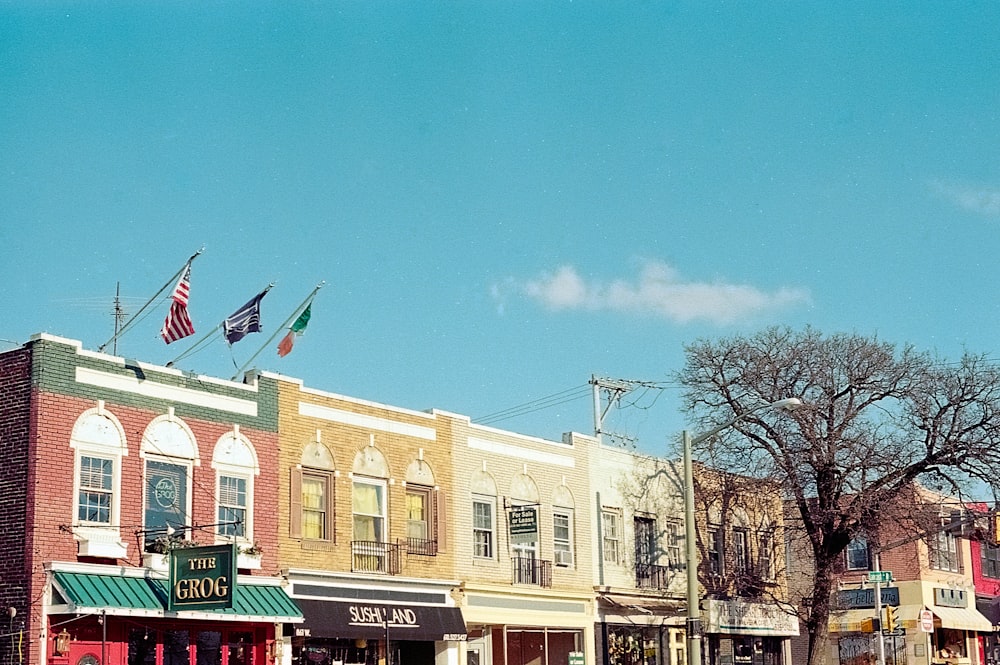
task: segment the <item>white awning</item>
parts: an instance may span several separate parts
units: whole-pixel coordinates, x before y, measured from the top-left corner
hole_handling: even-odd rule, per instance
[[[948,628],[982,632],[993,632],[994,628],[990,620],[974,608],[957,608],[933,606],[931,610],[940,621],[941,627]]]

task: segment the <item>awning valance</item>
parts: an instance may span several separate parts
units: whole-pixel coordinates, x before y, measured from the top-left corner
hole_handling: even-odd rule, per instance
[[[865,609],[835,610],[831,612],[829,619],[829,631],[836,633],[861,632],[863,620],[870,619],[876,616],[874,607]],[[911,630],[916,630],[919,613],[925,607],[915,604],[896,606],[896,615],[904,628]]]
[[[295,599],[304,614],[304,622],[295,629],[296,634],[310,637],[379,639],[385,637],[387,631],[391,640],[431,641],[464,641],[466,637],[466,627],[459,607],[412,605],[406,603],[386,604],[361,601],[344,601]]]
[[[932,610],[940,627],[981,632],[993,632],[993,626],[989,619],[974,608],[955,608],[932,606]],[[856,609],[831,612],[829,626],[830,632],[844,633],[861,631],[862,622],[875,616],[875,609]],[[926,608],[921,605],[902,605],[897,607],[896,614],[904,628],[916,631],[920,611]]]
[[[278,623],[294,623],[302,621],[302,614],[295,602],[278,585],[256,584],[241,581],[234,587],[233,608],[167,613],[167,580],[145,576],[82,573],[57,571],[52,574],[55,590],[52,613],[104,613],[110,615],[143,616],[173,616],[206,619]],[[65,605],[64,611],[59,605]]]
[[[992,622],[974,608],[955,608],[934,606],[930,608],[934,614],[940,621],[941,627],[982,632],[993,632],[994,628]]]

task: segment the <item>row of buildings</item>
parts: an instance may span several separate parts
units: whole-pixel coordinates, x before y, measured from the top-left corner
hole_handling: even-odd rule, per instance
[[[43,334],[0,356],[0,456],[6,468],[0,480],[0,608],[9,618],[0,636],[0,665],[377,665],[680,665],[685,662],[686,570],[681,476],[673,463],[614,447],[577,432],[549,441],[471,423],[468,417],[443,411],[413,411],[318,390],[290,377],[256,371],[232,382],[88,351],[77,342]],[[801,659],[802,638],[794,600],[795,582],[806,577],[784,534],[780,497],[759,487],[732,486],[728,477],[700,468],[697,475],[702,628],[705,660],[712,665],[792,665]],[[1000,557],[993,546],[955,547],[945,565],[932,544],[917,542],[913,566],[881,556],[895,567],[897,594],[903,625],[889,648],[894,664],[989,663],[993,622],[977,611],[974,575],[1000,585]],[[831,620],[830,663],[857,663],[872,653],[872,634],[863,632],[863,600]],[[844,591],[864,588],[871,563],[854,542],[845,561]],[[212,546],[228,546],[236,579],[210,578],[204,571],[217,562]],[[913,623],[932,609],[936,643],[925,641]],[[190,579],[168,565],[172,557],[195,573]],[[230,594],[224,609],[206,601],[216,593]],[[955,661],[938,658],[957,640]],[[986,604],[1000,589],[981,588]]]

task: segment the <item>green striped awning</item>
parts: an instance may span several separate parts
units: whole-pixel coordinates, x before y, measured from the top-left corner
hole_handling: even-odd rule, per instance
[[[56,571],[53,575],[54,588],[69,611],[76,613],[98,613],[155,616],[167,616],[167,580],[153,577]],[[249,583],[241,581],[235,587],[232,608],[175,613],[181,616],[197,615],[213,619],[288,623],[301,622],[303,616],[297,605],[279,586]],[[59,606],[61,599],[54,597],[52,602]]]

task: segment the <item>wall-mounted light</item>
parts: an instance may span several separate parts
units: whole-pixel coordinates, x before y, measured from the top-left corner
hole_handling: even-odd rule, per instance
[[[64,655],[68,653],[71,639],[71,637],[67,630],[64,628],[61,632],[56,635],[54,649],[57,655]]]

